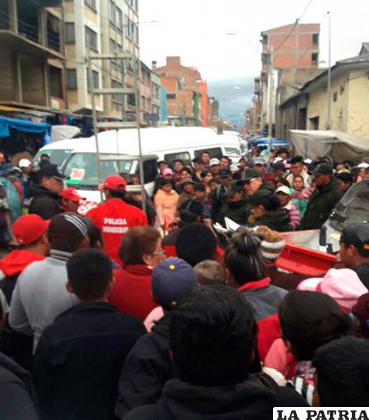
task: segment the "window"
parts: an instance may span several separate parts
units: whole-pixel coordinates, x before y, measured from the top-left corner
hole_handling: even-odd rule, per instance
[[[66,44],[70,44],[75,43],[75,27],[74,23],[65,23],[65,42]]]
[[[191,158],[189,153],[184,151],[182,152],[178,152],[170,154],[165,154],[164,156],[164,160],[170,164],[173,164],[175,160],[181,160],[186,164],[191,162]]]
[[[96,0],[84,0],[84,4],[94,11],[96,11]]]
[[[318,63],[319,53],[315,52],[314,51],[311,55],[312,64],[316,64]]]
[[[75,69],[67,69],[66,73],[67,83],[67,88],[69,89],[73,89],[73,90],[77,89],[77,73]]]
[[[168,93],[167,95],[167,99],[176,99],[176,94],[174,93]]]
[[[262,36],[262,40],[261,41],[263,45],[267,45],[268,43],[268,36],[267,34],[263,34]]]
[[[135,95],[134,94],[131,94],[127,95],[127,101],[128,105],[135,107],[136,105]]]
[[[123,28],[123,14],[121,9],[117,7],[116,6],[115,13],[115,24],[118,29],[122,30]]]
[[[312,40],[314,45],[315,45],[319,44],[319,33],[314,33],[312,36]]]
[[[92,70],[92,80],[94,90],[99,88],[99,72],[95,70]],[[89,76],[89,72],[87,68],[87,73],[88,87],[88,91],[91,92],[90,84],[91,82]]]
[[[335,92],[333,94],[333,102],[337,102],[338,94],[339,93]]]
[[[98,50],[97,45],[97,33],[91,29],[87,26],[85,26],[85,42],[86,48],[96,51]]]
[[[115,24],[115,5],[112,0],[109,0],[109,19],[111,23]]]
[[[221,148],[209,148],[211,149],[206,149],[196,150],[195,153],[195,157],[201,157],[202,153],[205,152],[209,152],[211,158],[217,158],[219,159],[223,154]]]
[[[96,187],[96,190],[99,183],[96,172],[96,153],[76,153],[71,155],[69,159],[66,163],[63,172],[69,177],[73,172],[78,174],[78,179],[74,179],[79,185],[81,187]],[[118,156],[105,154],[101,155],[106,159],[109,158],[109,160],[103,160],[100,165],[101,179],[103,179],[110,175],[118,173],[131,173],[132,167],[135,162],[133,159],[122,159]]]
[[[342,95],[344,93],[345,89],[344,85],[343,87],[342,85],[340,88],[340,95]]]
[[[121,94],[113,94],[112,96],[112,100],[113,102],[117,102],[122,103],[123,99],[123,95]],[[118,82],[114,80],[111,80],[111,87],[114,88],[122,88],[122,83]]]

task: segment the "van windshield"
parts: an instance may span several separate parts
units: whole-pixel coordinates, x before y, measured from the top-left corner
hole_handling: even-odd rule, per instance
[[[95,189],[101,181],[110,175],[117,174],[127,175],[135,172],[137,165],[137,159],[122,159],[121,156],[107,155],[102,154],[100,158],[104,159],[100,162],[101,178],[99,182],[96,171],[96,153],[74,153],[68,160],[63,167],[63,172],[69,177],[68,184],[77,185],[81,188]]]
[[[38,163],[42,154],[47,154],[50,158],[50,162],[59,166],[61,166],[70,155],[73,151],[69,149],[56,149],[54,150],[43,150],[37,154],[35,158],[35,162]]]

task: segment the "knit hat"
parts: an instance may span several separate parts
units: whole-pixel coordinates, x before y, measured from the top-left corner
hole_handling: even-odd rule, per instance
[[[332,297],[339,305],[343,310],[349,312],[356,303],[359,297],[369,292],[368,290],[363,284],[357,274],[353,270],[345,268],[341,269],[336,269],[332,268],[327,272],[323,278],[312,278],[305,280],[298,285],[298,290],[318,291],[326,294]]]
[[[163,308],[168,309],[179,299],[197,286],[197,280],[195,272],[191,266],[182,259],[170,257],[160,262],[154,269],[152,273],[152,293],[154,298]]]
[[[272,230],[266,226],[259,226],[255,228],[255,231],[263,236],[263,239],[261,243],[261,251],[264,258],[268,260],[274,261],[278,259],[282,252],[285,246],[285,241],[282,235],[277,232]]]

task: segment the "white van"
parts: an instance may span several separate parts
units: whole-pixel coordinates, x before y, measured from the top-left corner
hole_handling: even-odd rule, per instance
[[[203,151],[208,151],[212,157],[229,156],[234,159],[238,159],[241,153],[239,143],[228,139],[223,141],[212,129],[196,127],[167,127],[163,128],[147,128],[141,129],[142,152],[144,157],[144,170],[145,188],[151,196],[154,186],[154,181],[158,173],[157,160],[166,160],[169,164],[178,158],[189,164],[194,157],[199,157]],[[39,150],[36,161],[43,152],[49,155],[52,163],[58,164],[63,172],[70,177],[70,183],[80,190],[81,195],[92,201],[100,201],[100,194],[97,188],[99,182],[96,172],[96,150],[95,137],[65,140],[47,145]],[[125,129],[101,132],[98,136],[99,146],[101,157],[101,180],[109,175],[117,173],[137,174],[139,169],[138,129]]]

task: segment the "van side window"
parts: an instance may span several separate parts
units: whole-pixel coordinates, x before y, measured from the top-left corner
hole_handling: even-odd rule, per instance
[[[218,148],[212,148],[197,150],[195,150],[195,157],[201,157],[201,154],[204,152],[209,152],[211,158],[217,158],[219,159],[222,155],[223,154],[221,149],[220,147]]]
[[[187,152],[178,152],[176,153],[168,154],[164,155],[164,160],[171,165],[173,165],[173,162],[178,159],[178,160],[182,160],[184,163],[185,164],[190,164],[191,162],[191,157],[189,153]]]
[[[143,162],[144,172],[144,180],[145,184],[152,182],[155,180],[158,174],[158,169],[156,160],[151,159],[153,160],[148,160]]]

